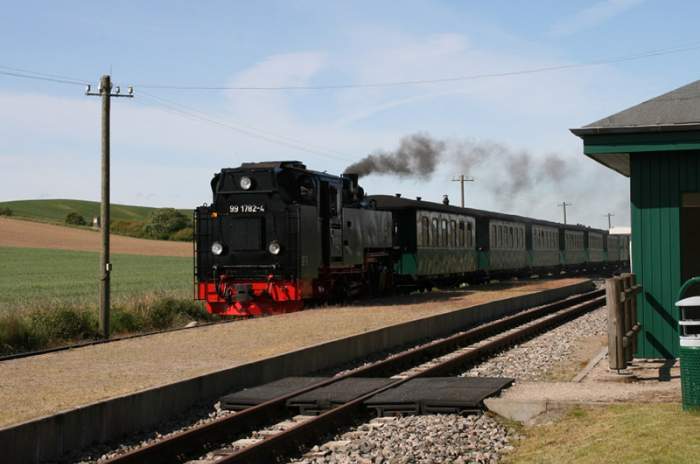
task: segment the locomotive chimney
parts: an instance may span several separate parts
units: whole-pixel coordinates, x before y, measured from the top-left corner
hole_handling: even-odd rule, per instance
[[[416,199],[417,201],[421,201],[422,199],[422,197],[421,196],[417,196]]]
[[[355,173],[344,173],[344,177],[348,178],[350,181],[350,189],[353,193],[357,192],[358,186],[359,175]]]
[[[396,193],[395,196],[397,198],[401,198],[401,193]]]
[[[449,200],[448,195],[443,195],[443,199],[442,201],[443,205],[449,205]]]

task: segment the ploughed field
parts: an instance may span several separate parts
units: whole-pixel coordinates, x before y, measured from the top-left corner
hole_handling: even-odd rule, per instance
[[[97,302],[98,288],[99,253],[95,252],[54,249],[7,247],[0,246],[0,311],[4,310],[47,305],[93,303]],[[112,279],[112,292],[114,302],[127,301],[134,296],[161,292],[171,297],[192,297],[192,259],[183,257],[116,254],[111,259],[113,264]]]
[[[101,236],[97,231],[15,219],[0,217],[0,247],[42,248],[99,252],[101,245]],[[112,254],[129,254],[159,256],[192,257],[192,243],[141,239],[112,234],[110,240],[110,248]]]

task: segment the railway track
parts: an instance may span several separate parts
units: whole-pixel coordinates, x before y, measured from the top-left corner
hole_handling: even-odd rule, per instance
[[[188,462],[205,463],[240,463],[275,462],[296,455],[316,442],[323,436],[346,427],[367,414],[364,403],[370,397],[416,378],[446,376],[516,343],[605,305],[604,291],[598,290],[518,313],[399,353],[382,360],[333,377],[209,423],[174,435],[155,443],[131,451],[106,461],[111,464]],[[391,383],[315,416],[292,416],[286,406],[287,399],[353,377],[391,377]]]

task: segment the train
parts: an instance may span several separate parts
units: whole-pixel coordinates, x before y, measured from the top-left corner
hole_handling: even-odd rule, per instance
[[[249,317],[284,313],[301,310],[307,302],[339,301],[360,297],[429,290],[434,287],[484,283],[491,280],[577,273],[587,271],[617,271],[629,266],[629,235],[612,235],[603,230],[451,205],[446,199],[441,203],[406,198],[400,195],[366,195],[355,174],[347,173],[337,176],[308,169],[301,161],[242,163],[238,168],[223,168],[211,181],[213,202],[196,208],[194,214],[194,254],[195,298],[204,301],[208,312],[219,315]]]

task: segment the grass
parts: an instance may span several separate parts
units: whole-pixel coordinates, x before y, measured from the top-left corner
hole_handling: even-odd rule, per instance
[[[40,308],[44,306],[61,304],[74,305],[91,303],[97,300],[99,257],[98,253],[47,249],[0,247],[0,312],[25,308]],[[111,276],[114,303],[125,303],[139,295],[158,293],[180,298],[192,298],[192,258],[125,255],[112,255],[113,270]]]
[[[0,247],[0,355],[44,348],[97,337],[98,253],[44,249]],[[200,303],[192,300],[192,258],[114,255],[112,276],[113,302],[111,317],[112,332],[116,334],[134,333],[180,326],[192,321],[207,321],[216,319],[207,314]]]
[[[524,429],[519,432],[527,437],[517,444],[514,452],[506,456],[505,463],[534,463],[543,464],[577,463],[584,464],[621,463],[687,464],[700,462],[700,414],[683,412],[680,404],[652,403],[648,404],[624,404],[609,406],[573,408],[561,419],[549,424]]]
[[[61,199],[48,199],[46,200],[24,200],[0,202],[0,209],[7,208],[11,209],[13,216],[48,222],[63,224],[68,213],[75,212],[79,214],[90,224],[93,217],[99,216],[100,206],[99,202],[79,200]],[[147,222],[155,208],[129,205],[112,204],[110,210],[112,221]],[[192,210],[179,210],[189,218],[192,214]]]

